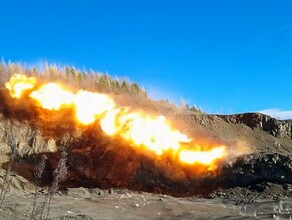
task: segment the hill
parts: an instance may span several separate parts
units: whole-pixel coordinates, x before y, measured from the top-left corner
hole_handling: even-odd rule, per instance
[[[66,67],[60,70],[47,66],[44,75],[35,69],[23,69],[20,65],[10,64],[2,64],[0,69],[2,84],[14,73],[25,73],[39,78],[44,81],[59,81],[77,89],[81,88],[110,94],[119,105],[131,106],[132,109],[142,109],[153,114],[162,114],[170,120],[179,130],[199,141],[228,145],[228,157],[221,161],[218,167],[207,171],[200,168],[186,165],[180,165],[170,157],[153,157],[152,153],[142,153],[118,138],[111,138],[105,135],[97,124],[90,126],[79,126],[74,122],[71,110],[66,109],[52,112],[38,108],[30,100],[16,100],[11,97],[6,89],[0,89],[0,127],[1,161],[3,170],[2,181],[1,204],[4,208],[8,188],[11,198],[17,197],[21,201],[25,196],[26,192],[36,197],[44,196],[48,208],[47,215],[49,215],[51,196],[61,192],[63,199],[67,198],[65,192],[72,193],[78,186],[86,189],[81,192],[77,190],[76,198],[86,195],[90,198],[95,193],[103,194],[109,189],[116,188],[110,194],[106,194],[105,199],[122,188],[124,196],[125,189],[144,192],[182,197],[189,196],[227,199],[238,204],[252,202],[256,199],[291,197],[292,169],[292,142],[291,121],[280,121],[269,116],[257,113],[248,113],[232,115],[211,115],[189,108],[179,108],[166,101],[154,101],[149,99],[146,92],[134,83],[120,82],[113,80],[107,75],[90,74],[79,72],[73,68]],[[31,213],[36,217],[42,216],[44,208],[35,204],[22,211],[27,214]],[[73,215],[77,219],[85,219],[88,217]],[[155,195],[147,194],[150,200],[157,197]],[[7,211],[1,213],[8,216]],[[38,185],[35,191],[34,184]],[[31,207],[39,207],[35,210]],[[28,218],[24,216],[19,218]]]

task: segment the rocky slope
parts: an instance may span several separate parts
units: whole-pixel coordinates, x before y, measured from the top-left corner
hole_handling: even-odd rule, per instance
[[[197,135],[209,137],[217,141],[221,141],[230,145],[233,156],[223,163],[220,169],[206,173],[194,172],[187,166],[179,166],[169,158],[156,161],[151,159],[151,155],[141,154],[118,139],[110,139],[104,136],[98,126],[83,128],[77,127],[67,116],[71,111],[58,112],[52,115],[45,111],[33,108],[28,102],[12,100],[1,92],[0,121],[0,139],[2,154],[1,158],[4,167],[9,165],[16,173],[33,182],[35,181],[35,172],[43,154],[48,158],[40,183],[42,186],[51,185],[54,181],[54,171],[57,167],[62,157],[62,152],[66,151],[66,165],[68,169],[67,179],[60,184],[61,187],[93,187],[105,188],[116,187],[181,196],[197,194],[206,196],[217,190],[238,187],[254,187],[258,191],[256,185],[269,183],[282,184],[291,184],[291,160],[290,156],[292,152],[291,124],[257,113],[251,113],[227,116],[199,114],[184,111],[177,114],[175,119],[184,124],[185,131]],[[9,160],[11,154],[16,155],[13,160]]]
[[[245,114],[225,115],[217,115],[226,121],[228,123],[239,124],[243,124],[253,129],[257,129],[263,131],[264,131],[276,137],[280,138],[284,138],[291,139],[292,137],[292,131],[291,127],[292,127],[291,123],[284,121],[276,120],[276,119],[266,115],[258,113],[243,113]]]

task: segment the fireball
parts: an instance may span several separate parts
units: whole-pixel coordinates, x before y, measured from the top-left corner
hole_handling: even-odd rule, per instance
[[[202,165],[209,169],[216,167],[216,162],[227,156],[227,150],[226,146],[208,146],[208,150],[200,150],[205,149],[192,144],[196,141],[172,127],[167,119],[161,115],[156,116],[142,112],[138,112],[132,111],[130,107],[118,106],[115,102],[113,98],[105,94],[101,94],[82,90],[75,92],[65,89],[62,85],[55,83],[48,83],[38,84],[36,77],[28,77],[25,75],[14,75],[5,85],[8,90],[12,98],[22,99],[25,93],[28,98],[32,99],[37,106],[52,111],[57,111],[63,108],[72,108],[75,113],[76,123],[86,126],[98,122],[103,132],[110,137],[119,137],[123,139],[138,150],[141,149],[149,151],[156,155],[158,159],[161,155],[168,154],[172,155],[177,159],[179,163],[191,165]]]
[[[35,86],[37,81],[35,77],[28,77],[25,75],[19,74],[15,74],[10,78],[9,82],[5,83],[5,87],[8,89],[11,96],[11,97],[16,98],[20,98],[23,96],[24,92],[33,89]]]
[[[79,91],[74,97],[74,103],[76,110],[76,117],[78,121],[85,125],[87,125],[91,124],[102,114],[106,112],[110,112],[114,109],[115,103],[107,96],[103,94],[99,94],[85,91]]]
[[[49,83],[44,85],[43,85],[37,90],[30,93],[29,97],[33,99],[43,108],[49,110],[60,110],[62,106],[67,106],[73,103],[73,93],[70,92],[63,89],[62,87],[55,83]]]

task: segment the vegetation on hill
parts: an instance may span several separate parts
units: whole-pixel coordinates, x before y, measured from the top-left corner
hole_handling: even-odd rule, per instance
[[[165,114],[176,113],[178,109],[177,106],[166,99],[162,99],[158,101],[154,101],[149,98],[144,88],[139,86],[136,82],[132,83],[126,80],[122,80],[117,77],[113,77],[108,74],[92,71],[94,70],[86,71],[82,71],[71,66],[58,67],[55,65],[46,64],[44,69],[39,69],[35,67],[26,67],[20,63],[6,62],[2,60],[0,63],[0,87],[3,87],[5,82],[7,82],[13,74],[25,74],[29,76],[37,76],[39,79],[47,81],[57,81],[77,89],[83,89],[95,92],[106,93],[130,97],[134,105],[138,106],[143,109],[148,109]],[[189,112],[202,113],[203,111],[194,106],[190,106],[181,99],[180,109]]]
[[[131,83],[125,80],[121,80],[117,78],[114,78],[107,74],[104,74],[99,72],[95,72],[91,70],[88,72],[79,70],[74,67],[64,66],[66,67],[59,68],[55,65],[46,64],[45,69],[42,71],[35,67],[27,68],[23,67],[21,64],[8,62],[7,65],[3,60],[0,64],[0,81],[1,85],[7,81],[13,74],[23,73],[30,76],[36,76],[39,78],[46,80],[63,82],[67,85],[71,86],[78,89],[84,89],[104,93],[112,93],[118,95],[127,95],[136,98],[147,98],[147,92],[136,83]]]

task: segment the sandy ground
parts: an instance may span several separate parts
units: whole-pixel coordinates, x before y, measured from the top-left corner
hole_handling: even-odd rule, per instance
[[[230,201],[215,199],[203,199],[194,197],[182,198],[177,198],[169,196],[146,193],[141,193],[125,190],[107,190],[77,188],[55,193],[51,201],[50,211],[48,219],[207,219],[292,219],[292,199],[276,201],[256,201],[251,204],[246,204],[236,205]],[[31,219],[31,215],[34,198],[33,192],[28,193],[24,191],[12,191],[6,196],[0,209],[0,219],[14,220],[27,219]],[[34,215],[35,219],[41,219],[40,215],[41,207],[43,203],[45,192],[37,194],[37,214]]]

